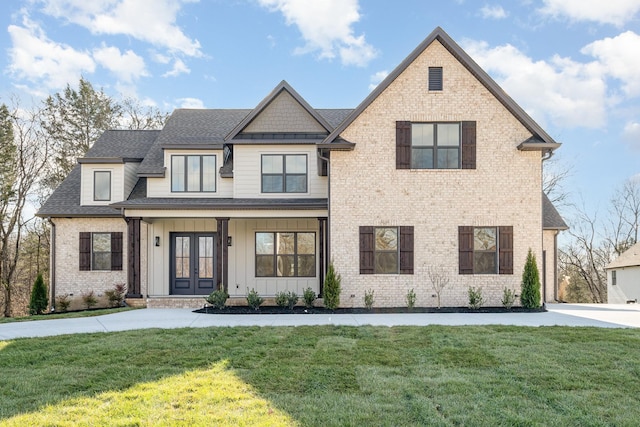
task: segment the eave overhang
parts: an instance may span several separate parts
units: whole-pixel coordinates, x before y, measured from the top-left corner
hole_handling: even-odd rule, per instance
[[[562,145],[559,143],[555,143],[533,142],[525,142],[520,143],[516,148],[520,151],[545,151],[543,152],[553,151]]]
[[[77,162],[81,164],[121,164],[131,162],[138,162],[136,163],[142,162],[143,158],[133,158],[111,157],[88,157],[83,158],[78,158]]]

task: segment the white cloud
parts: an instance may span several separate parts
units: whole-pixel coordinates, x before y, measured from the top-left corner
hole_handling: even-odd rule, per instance
[[[637,0],[611,0],[607,1],[597,0],[543,0],[544,5],[539,11],[543,13],[557,18],[561,17],[565,17],[572,21],[589,21],[620,26],[633,19],[640,10],[640,2]]]
[[[41,0],[44,12],[54,17],[64,19],[84,27],[94,34],[125,35],[184,55],[197,57],[201,56],[200,43],[187,37],[175,23],[177,15],[182,5],[190,0],[80,0]]]
[[[9,73],[13,75],[49,89],[60,89],[70,82],[78,81],[83,73],[93,73],[95,69],[95,63],[89,52],[77,50],[65,44],[55,42],[49,39],[39,25],[33,22],[25,15],[21,26],[11,24],[8,28],[8,32],[11,38],[12,46],[9,50],[10,62],[8,66]]]
[[[599,60],[603,68],[603,72],[622,81],[625,94],[629,96],[640,96],[640,35],[631,31],[627,31],[615,37],[602,39],[594,42],[584,47],[580,52],[591,55]]]
[[[486,5],[479,10],[483,18],[488,19],[503,19],[508,16],[507,12],[500,5],[492,6]]]
[[[370,77],[370,81],[369,90],[371,91],[375,89],[389,74],[389,72],[385,70],[376,73]]]
[[[626,124],[622,135],[624,140],[628,142],[633,148],[640,150],[640,123],[636,122],[631,122]]]
[[[602,127],[606,121],[606,111],[608,100],[606,94],[606,83],[602,74],[602,68],[598,62],[581,63],[557,55],[546,61],[535,61],[509,44],[492,48],[485,42],[465,41],[465,49],[479,64],[482,68],[494,77],[505,91],[531,115],[540,122],[550,121],[561,127],[581,127],[595,128]]]
[[[181,108],[185,108],[200,109],[204,108],[204,104],[202,100],[195,98],[185,97],[187,98],[180,98],[176,100],[179,104]]]
[[[143,58],[137,55],[131,50],[127,50],[123,55],[118,47],[107,47],[103,45],[101,48],[94,50],[93,55],[94,59],[102,66],[116,75],[118,79],[126,83],[130,83],[142,76],[149,76]]]
[[[351,65],[364,66],[378,54],[374,47],[367,43],[364,35],[354,36],[353,24],[360,20],[358,0],[335,0],[315,1],[311,2],[307,0],[258,0],[260,5],[274,11],[279,11],[284,15],[287,25],[296,25],[306,42],[305,46],[296,49],[294,53],[303,54],[314,52],[319,52],[320,59],[332,59],[338,56],[344,65]]]
[[[173,66],[172,70],[169,71],[163,74],[163,77],[173,77],[177,76],[181,74],[189,74],[190,70],[182,60],[178,59],[176,59]]]

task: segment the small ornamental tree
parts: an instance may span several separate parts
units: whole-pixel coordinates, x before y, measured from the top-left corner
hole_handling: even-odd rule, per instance
[[[539,308],[541,303],[540,286],[541,286],[535,255],[533,254],[531,249],[529,249],[523,273],[521,287],[521,293],[520,297],[521,305],[525,308]]]
[[[338,306],[340,302],[341,282],[341,276],[335,272],[334,266],[330,262],[324,284],[324,292],[323,298],[325,307],[331,310],[335,310]]]
[[[33,286],[30,299],[29,308],[30,315],[41,314],[46,310],[48,305],[47,294],[47,290],[45,286],[42,274],[38,274]]]

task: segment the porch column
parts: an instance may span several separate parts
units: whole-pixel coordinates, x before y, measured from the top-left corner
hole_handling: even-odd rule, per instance
[[[323,290],[324,282],[328,265],[327,254],[327,248],[328,244],[327,239],[327,217],[318,217],[319,227],[319,284],[319,296],[323,294]]]
[[[216,244],[217,248],[217,257],[216,261],[217,265],[216,281],[217,281],[216,285],[222,284],[222,288],[228,293],[228,248],[227,244],[228,234],[228,222],[230,218],[216,218],[217,224],[217,240]]]
[[[141,218],[126,218],[128,234],[127,237],[128,246],[127,257],[127,291],[126,298],[142,298],[140,286],[140,224]]]

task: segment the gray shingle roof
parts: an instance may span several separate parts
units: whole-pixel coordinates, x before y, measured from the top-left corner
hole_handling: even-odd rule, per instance
[[[56,189],[36,214],[41,217],[88,217],[92,216],[119,217],[121,212],[109,206],[80,206],[81,166],[77,164],[68,176]],[[103,133],[90,150],[86,153],[85,158],[111,158],[115,157],[143,159],[161,131],[141,130],[110,130]]]
[[[543,203],[542,207],[543,211],[543,229],[548,229],[565,230],[569,228],[554,206],[545,193],[542,193]]]
[[[607,269],[627,267],[640,266],[640,242],[639,242],[632,246],[623,253],[620,256],[605,267]]]

